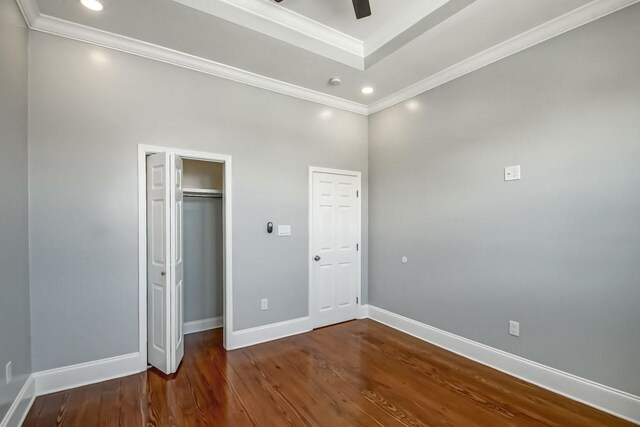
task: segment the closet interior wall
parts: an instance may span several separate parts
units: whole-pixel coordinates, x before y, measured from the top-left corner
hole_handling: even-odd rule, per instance
[[[219,318],[223,317],[223,194],[212,194],[211,189],[222,193],[224,164],[184,159],[183,186],[185,190],[183,206],[184,220],[183,224],[184,242],[184,319],[185,323]]]

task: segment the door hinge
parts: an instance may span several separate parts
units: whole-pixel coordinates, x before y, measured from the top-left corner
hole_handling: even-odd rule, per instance
[[[359,245],[357,242],[356,246],[356,250],[359,251]]]
[[[359,195],[359,190],[356,190],[356,196],[358,199]]]
[[[356,297],[356,303],[359,304],[359,297]]]

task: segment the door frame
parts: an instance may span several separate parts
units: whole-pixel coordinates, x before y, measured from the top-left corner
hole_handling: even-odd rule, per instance
[[[224,267],[223,276],[223,345],[225,349],[232,349],[233,314],[232,249],[232,157],[228,155],[188,150],[177,148],[138,144],[138,244],[139,248],[138,261],[139,276],[138,280],[139,290],[138,294],[139,302],[139,355],[140,371],[147,370],[147,219],[146,204],[147,200],[146,187],[147,174],[146,167],[146,155],[167,152],[183,159],[196,160],[220,163],[224,163],[223,190],[223,263]]]
[[[355,171],[336,169],[310,166],[308,176],[309,211],[308,220],[309,245],[308,248],[308,268],[309,316],[311,329],[315,328],[314,304],[313,279],[313,235],[313,175],[315,172],[356,177],[358,181],[358,188],[361,194],[357,197],[358,221],[358,241],[359,247],[357,259],[357,272],[358,276],[357,281],[357,288],[356,319],[359,318],[362,304],[362,254],[363,250],[362,245],[362,183],[361,172]]]

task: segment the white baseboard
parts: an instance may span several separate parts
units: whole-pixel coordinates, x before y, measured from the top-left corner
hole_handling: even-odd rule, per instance
[[[35,383],[32,375],[30,375],[14,400],[8,411],[0,422],[0,427],[17,427],[21,426],[27,415],[32,405],[35,398]]]
[[[140,367],[140,354],[137,352],[129,354],[73,365],[34,373],[33,377],[35,381],[37,396],[86,385],[134,374],[141,372]]]
[[[231,334],[232,342],[230,349],[237,349],[290,336],[311,331],[312,329],[311,322],[309,316],[300,318],[237,331],[235,331]]]
[[[634,423],[640,424],[640,397],[549,367],[456,335],[371,305],[361,305],[358,311],[358,318],[367,317],[403,332],[536,385]],[[125,355],[34,373],[27,380],[2,421],[0,427],[20,427],[36,396],[82,386],[134,374],[140,372],[139,352]],[[312,330],[309,316],[238,331],[232,333],[233,350],[306,332]],[[185,323],[185,334],[221,326],[221,322],[214,318],[190,323],[190,332]]]
[[[640,397],[549,367],[456,335],[374,306],[368,305],[370,318],[393,328],[433,344],[480,363],[491,367],[556,393],[637,424],[640,424]]]
[[[139,352],[124,355],[33,373],[30,379],[34,386],[34,395],[38,396],[78,387],[138,373],[146,369],[146,363],[141,364]],[[232,333],[232,349],[240,348],[297,334],[310,331],[311,325],[309,318],[305,317],[238,331]],[[222,318],[213,318],[200,321],[185,323],[185,334],[197,332],[222,326]],[[0,427],[5,427],[3,423]]]
[[[190,334],[209,330],[223,327],[223,317],[215,317],[201,320],[186,322],[184,324],[183,330],[184,334]]]
[[[358,319],[364,319],[369,317],[369,305],[366,304],[358,306]]]

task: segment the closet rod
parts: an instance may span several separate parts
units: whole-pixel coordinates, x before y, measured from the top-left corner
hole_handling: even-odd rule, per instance
[[[183,193],[183,197],[187,197],[206,198],[223,198],[223,195],[221,194],[204,194],[190,193],[192,194],[187,193]]]

